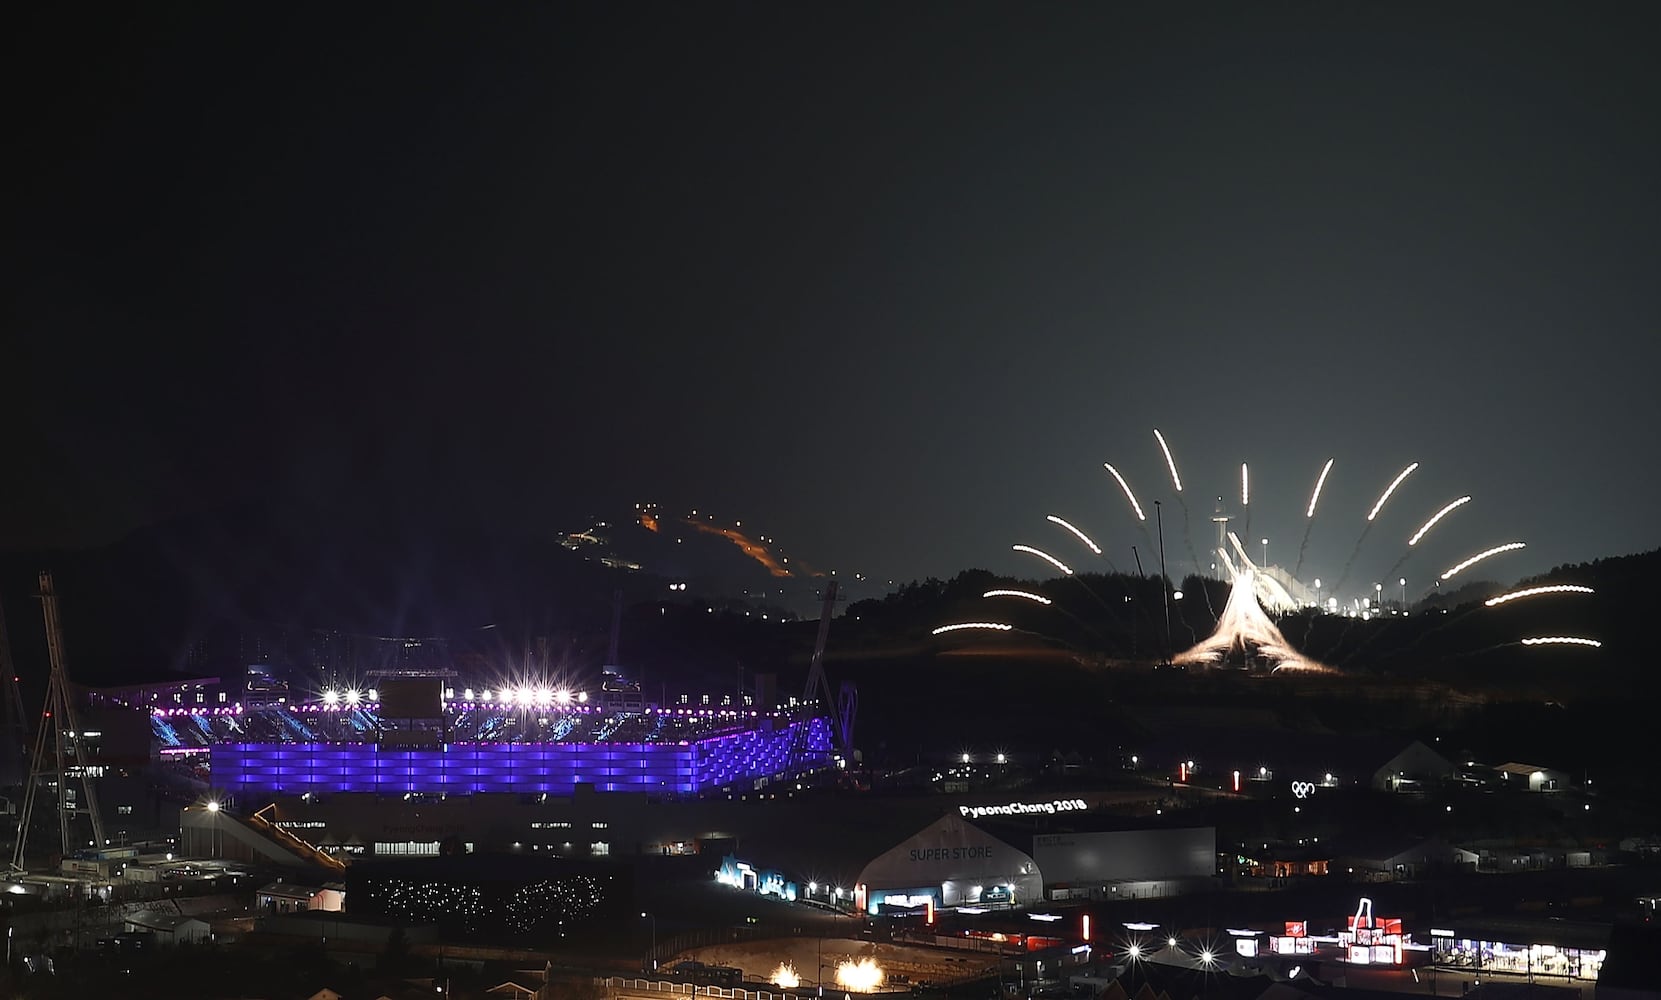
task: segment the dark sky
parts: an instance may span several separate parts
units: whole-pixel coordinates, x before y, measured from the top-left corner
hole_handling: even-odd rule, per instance
[[[1240,461],[1253,464],[1252,536],[1271,538],[1271,561],[1291,563],[1320,463],[1337,459],[1311,533],[1304,575],[1338,575],[1379,492],[1407,461],[1423,462],[1373,526],[1355,578],[1383,573],[1415,526],[1448,499],[1474,493],[1405,572],[1420,579],[1485,546],[1521,539],[1531,548],[1494,562],[1497,577],[1655,546],[1661,116],[1660,40],[1650,6],[1561,4],[459,4],[43,5],[7,30],[4,433],[9,471],[0,499],[0,544],[97,543],[154,520],[253,495],[444,507],[495,523],[567,529],[570,514],[645,499],[738,517],[822,566],[906,578],[976,566],[1036,571],[1011,541],[1079,553],[1043,516],[1059,512],[1094,533],[1121,567],[1144,541],[1101,462],[1118,464],[1147,505],[1163,495],[1172,562],[1187,552],[1152,427],[1177,449],[1199,548],[1216,492],[1237,500]]]

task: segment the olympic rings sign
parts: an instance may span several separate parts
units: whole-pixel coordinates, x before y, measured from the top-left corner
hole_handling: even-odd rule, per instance
[[[1297,799],[1304,799],[1309,797],[1313,794],[1317,787],[1314,783],[1305,781],[1294,781],[1291,785],[1292,792]]]

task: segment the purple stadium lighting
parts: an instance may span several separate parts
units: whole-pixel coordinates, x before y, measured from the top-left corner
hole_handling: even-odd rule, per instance
[[[792,750],[804,726],[807,763],[818,767],[828,763],[831,744],[828,720],[817,718],[772,731],[748,730],[676,745],[657,743],[467,743],[440,748],[385,748],[363,743],[249,743],[212,745],[210,763],[215,787],[231,794],[372,793],[528,793],[571,794],[578,784],[589,784],[601,791],[664,791],[693,793],[786,771],[792,766]]]

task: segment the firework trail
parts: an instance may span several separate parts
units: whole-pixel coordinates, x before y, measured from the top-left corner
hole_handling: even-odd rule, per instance
[[[1408,548],[1384,575],[1386,579],[1394,577],[1413,553],[1413,547],[1433,527],[1448,514],[1471,500],[1472,496],[1466,495],[1447,504],[1430,517],[1408,540]]]
[[[1110,463],[1104,463],[1104,467],[1114,478],[1120,486],[1139,522],[1139,527],[1150,550],[1154,548],[1153,541],[1147,530],[1145,514],[1124,476]]]
[[[1587,646],[1593,648],[1601,648],[1601,641],[1589,638],[1562,636],[1549,636],[1547,637],[1525,638],[1520,640],[1522,645],[1529,646],[1548,644],[1563,644]]]
[[[1178,502],[1183,514],[1183,533],[1184,543],[1194,567],[1195,575],[1203,575],[1204,571],[1193,546],[1191,527],[1191,516],[1184,497],[1182,483],[1171,449],[1161,432],[1156,427],[1153,433],[1166,461]]]
[[[1413,546],[1435,525],[1444,517],[1460,506],[1471,501],[1472,496],[1466,495],[1447,504],[1425,522],[1408,540],[1408,546]]]
[[[1522,542],[1512,542],[1493,547],[1476,554],[1462,561],[1441,574],[1440,580],[1446,581],[1462,571],[1478,562],[1495,555],[1524,548],[1526,544]]]
[[[1045,518],[1050,522],[1060,526],[1078,539],[1096,555],[1102,555],[1102,549],[1083,532],[1071,523],[1057,515],[1051,514]]]
[[[1329,458],[1325,464],[1316,481],[1306,513],[1306,529],[1299,547],[1298,555],[1292,577],[1299,578],[1312,528],[1312,520],[1322,490],[1327,477],[1331,470],[1335,459]]]
[[[1596,593],[1592,588],[1578,585],[1550,585],[1523,589],[1488,599],[1483,603],[1487,607],[1494,607],[1518,599],[1545,594],[1567,593],[1588,594]]]
[[[1073,576],[1074,572],[1069,566],[1053,556],[1037,548],[1022,544],[1016,544],[1012,546],[1013,551],[1031,554],[1047,562],[1065,576]]]
[[[1167,462],[1175,491],[1180,494],[1183,490],[1179,474],[1170,449],[1161,432],[1156,427],[1153,432]]]
[[[1249,470],[1246,463],[1241,463],[1241,504],[1245,512],[1246,519],[1243,528],[1243,532],[1246,537],[1251,537],[1251,509],[1249,505],[1250,497],[1250,487]]]
[[[1011,589],[995,589],[984,592],[982,598],[1010,597],[1023,599],[1044,606],[1048,606],[1054,604],[1051,599],[1035,593]]]
[[[1386,488],[1368,514],[1365,525],[1341,573],[1338,581],[1334,586],[1334,591],[1341,589],[1347,578],[1355,560],[1360,552],[1374,520],[1392,494],[1408,476],[1418,468],[1420,463],[1415,461],[1402,470]]]
[[[1128,500],[1139,522],[1146,522],[1146,517],[1128,483],[1113,465],[1109,463],[1104,463],[1104,467],[1117,481]]]
[[[944,625],[931,630],[931,635],[938,635],[961,630],[978,630],[1013,631],[1013,626],[1008,624],[989,622],[966,622]]]

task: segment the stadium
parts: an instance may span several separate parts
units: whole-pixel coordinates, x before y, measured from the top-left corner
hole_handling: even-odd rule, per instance
[[[181,846],[186,853],[279,862],[317,862],[323,857],[434,855],[452,837],[460,850],[515,850],[585,858],[624,853],[693,853],[702,841],[722,838],[692,810],[662,809],[663,805],[745,793],[788,779],[799,781],[836,766],[830,721],[805,708],[773,709],[757,705],[772,692],[709,699],[727,704],[666,706],[645,702],[638,688],[611,672],[595,693],[538,683],[473,688],[438,677],[385,677],[373,688],[330,689],[297,700],[257,671],[234,692],[176,683],[98,692],[97,701],[113,712],[146,712],[159,783],[206,805],[181,810]]]

